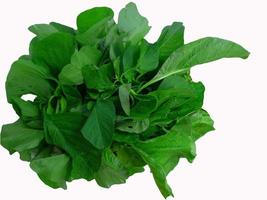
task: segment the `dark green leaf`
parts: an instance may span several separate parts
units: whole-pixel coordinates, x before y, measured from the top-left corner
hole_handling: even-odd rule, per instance
[[[108,64],[105,64],[105,65],[98,67],[94,65],[92,65],[84,66],[82,70],[84,78],[85,83],[88,89],[96,89],[101,91],[111,89],[114,87],[113,84],[113,82],[111,81],[113,77],[113,69],[112,65]]]
[[[42,39],[36,38],[33,39],[30,46],[30,53],[32,57],[35,62],[42,63],[47,65],[50,67],[51,71],[55,72],[56,74],[60,72],[62,68],[70,62],[70,59],[73,53],[74,53],[75,47],[74,39],[72,35],[68,33],[58,32],[56,32]]]
[[[152,45],[147,42],[144,40],[142,43],[140,51],[140,56],[137,63],[137,69],[141,75],[154,70],[158,67],[159,61],[159,50],[157,46],[158,45]]]
[[[67,152],[71,156],[72,160],[72,166],[71,179],[75,179],[82,178],[89,180],[93,179],[94,173],[98,170],[100,163],[100,158],[101,160],[100,152],[94,148],[91,144],[84,139],[80,131],[84,122],[84,118],[81,113],[61,113],[63,114],[47,115],[45,117],[45,122],[44,120],[45,125],[46,139],[50,143],[55,145],[61,148]]]
[[[123,57],[123,76],[130,82],[134,80],[136,72],[136,67],[137,61],[139,54],[139,48],[136,46],[129,46],[125,51]]]
[[[69,85],[78,85],[83,83],[82,67],[86,66],[87,65],[96,65],[99,61],[101,56],[101,52],[96,48],[88,45],[80,49],[80,51],[76,51],[71,58],[71,64],[69,64],[64,67],[59,75],[59,79],[62,84]]]
[[[114,13],[113,12],[110,8],[106,7],[95,7],[97,8],[90,9],[83,12],[77,17],[77,23],[78,31],[81,33],[85,32],[89,29],[93,27],[95,25],[104,21],[105,22],[109,20],[113,17]]]
[[[97,148],[99,149],[103,149],[107,147],[111,144],[114,131],[114,125],[116,113],[115,112],[115,108],[112,102],[107,100],[99,100],[94,107],[89,117],[81,130],[84,137],[92,144]]]
[[[3,146],[11,152],[16,151],[22,151],[30,149],[37,147],[44,138],[44,134],[43,130],[32,129],[25,126],[21,121],[14,122],[16,123],[4,125],[2,128],[1,135],[1,145]]]
[[[98,7],[85,11],[78,16],[77,21],[78,30],[79,34],[75,36],[77,40],[78,41],[82,44],[86,44],[95,45],[100,42],[103,37],[107,34],[107,30],[113,25],[113,17],[114,13],[113,12],[110,8],[104,7]]]
[[[66,183],[66,181],[68,177],[70,169],[70,160],[68,156],[63,154],[61,155],[57,155],[45,158],[38,159],[31,162],[30,166],[38,175],[43,182],[49,186],[53,188],[62,188],[66,189],[67,188]]]
[[[53,86],[51,84],[48,80],[51,76],[49,72],[46,67],[39,66],[28,60],[20,59],[19,60],[12,64],[11,68],[7,77],[6,83],[7,97],[9,102],[12,102],[12,98],[20,97],[25,94],[34,94],[38,96],[42,101],[46,101],[50,96],[51,95],[53,90]]]
[[[210,117],[208,113],[204,110],[199,110],[191,115],[190,118],[192,126],[192,136],[194,140],[196,140],[203,136],[205,134],[210,131],[215,130],[213,126],[214,122],[213,121]]]
[[[151,95],[141,95],[137,96],[138,101],[135,106],[131,109],[131,117],[135,118],[136,119],[144,119],[148,118],[153,111],[157,108],[158,104],[157,98],[155,96]]]
[[[161,61],[163,61],[170,56],[170,54],[180,47],[182,47],[184,44],[184,27],[182,23],[178,22],[174,22],[171,26],[167,26],[163,29],[161,34],[156,44],[159,47],[160,51],[160,57]]]
[[[126,168],[124,168],[120,161],[114,154],[110,149],[105,149],[102,156],[102,163],[99,170],[96,174],[95,177],[97,184],[105,188],[108,188],[115,184],[120,184],[125,183],[127,178],[128,178],[128,172]]]

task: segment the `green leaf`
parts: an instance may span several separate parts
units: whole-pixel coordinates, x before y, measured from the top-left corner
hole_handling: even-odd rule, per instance
[[[62,87],[61,85],[62,91],[66,99],[67,103],[68,110],[74,109],[79,106],[81,106],[82,102],[82,97],[79,91],[75,86],[71,86],[63,85]]]
[[[108,188],[115,184],[120,184],[125,183],[127,178],[128,178],[128,173],[127,169],[123,167],[122,163],[120,161],[114,154],[110,149],[105,149],[102,156],[102,163],[98,172],[96,173],[95,178],[98,185],[104,187],[104,188]]]
[[[143,89],[150,85],[171,75],[176,74],[182,73],[188,70],[193,66],[213,61],[223,58],[228,58],[237,57],[245,59],[249,56],[249,52],[239,45],[235,43],[230,41],[217,38],[207,37],[190,43],[178,49],[170,55],[170,56],[162,66],[154,78],[142,86],[144,87],[140,88]]]
[[[118,25],[119,31],[125,34],[125,38],[123,39],[127,42],[130,42],[131,44],[135,44],[137,43],[144,38],[144,36],[148,33],[150,29],[147,19],[140,15],[135,4],[133,3],[128,3],[125,8],[121,10],[119,14]]]
[[[192,136],[194,140],[196,140],[198,139],[207,133],[207,132],[215,130],[213,126],[214,122],[213,121],[209,115],[205,110],[199,110],[191,115],[190,118],[192,126]]]
[[[113,82],[111,81],[113,77],[113,69],[112,65],[108,64],[105,64],[105,65],[98,67],[94,65],[88,65],[83,67],[82,70],[84,78],[85,83],[88,89],[96,89],[101,91],[106,90],[112,89],[114,86],[113,87]]]
[[[146,164],[142,158],[140,156],[131,146],[123,144],[117,143],[113,145],[112,149],[123,166],[127,169],[128,173],[129,177],[130,176],[136,173],[142,172],[144,171],[144,167]]]
[[[144,119],[149,118],[150,114],[157,108],[158,104],[157,99],[155,96],[151,95],[147,94],[149,95],[140,95],[135,97],[139,100],[138,101],[136,104],[131,110],[130,116],[135,119]]]
[[[165,61],[170,55],[173,52],[180,47],[182,47],[184,44],[184,28],[183,23],[179,22],[174,22],[171,26],[167,26],[163,29],[161,34],[159,38],[156,43],[160,51],[160,59],[161,61]]]
[[[141,120],[126,120],[122,121],[117,124],[116,129],[122,131],[132,133],[136,133],[138,134],[143,132],[147,130],[149,126],[149,119],[143,119]]]
[[[82,33],[87,31],[87,30],[91,28],[95,25],[104,21],[105,22],[109,20],[113,17],[114,13],[113,12],[110,8],[106,7],[96,7],[91,9],[90,9],[83,12],[77,17],[77,23],[78,31]]]
[[[30,31],[38,36],[38,38],[44,38],[50,35],[51,34],[58,32],[63,32],[73,34],[75,33],[74,29],[73,29],[69,27],[55,22],[51,22],[50,24],[37,24],[33,25],[28,28],[29,30]]]
[[[200,109],[201,108],[203,104],[205,88],[203,84],[200,82],[196,83],[192,83],[193,90],[195,95],[193,96],[187,101],[183,104],[178,107],[178,115],[180,116],[184,116],[190,113]]]
[[[22,151],[30,149],[37,147],[44,138],[44,134],[43,130],[32,129],[28,127],[25,126],[21,121],[17,121],[17,122],[11,124],[3,125],[1,133],[1,145],[3,146],[11,152],[16,151]]]
[[[97,65],[99,62],[102,55],[101,51],[100,51],[95,47],[89,46],[91,45],[85,45],[87,46],[83,46],[80,50],[75,52],[71,58],[71,64],[72,64],[81,68],[82,67],[88,65]]]
[[[38,175],[43,182],[49,186],[53,188],[62,188],[66,189],[67,188],[66,183],[66,181],[68,177],[70,169],[70,160],[68,156],[64,154],[60,154],[62,155],[57,155],[45,158],[37,159],[31,162],[30,166]]]
[[[76,179],[83,178],[87,180],[93,179],[94,174],[98,169],[100,165],[100,161],[101,157],[100,152],[94,148],[91,144],[84,139],[80,131],[85,120],[81,113],[74,113],[66,113],[50,115],[45,115],[44,125],[45,125],[46,140],[51,144],[53,144],[61,148],[70,155],[72,159],[72,163],[71,180]]]
[[[50,34],[50,35],[46,37],[41,39],[39,38],[34,38],[31,43],[30,46],[30,54],[35,62],[45,64],[49,66],[52,72],[56,74],[58,74],[64,66],[70,63],[70,59],[75,49],[75,44],[73,36],[68,33],[58,32],[56,33]]]
[[[64,67],[59,75],[59,79],[62,84],[67,85],[78,85],[83,83],[83,81],[82,68],[87,65],[97,65],[101,57],[101,52],[96,48],[88,45],[81,48],[80,51],[76,51],[71,58],[71,64],[69,64]]]
[[[195,158],[195,145],[193,140],[191,136],[191,130],[187,123],[183,121],[181,121],[174,126],[166,135],[160,136],[156,138],[142,142],[138,142],[132,145],[135,149],[149,166],[154,177],[156,183],[160,190],[162,194],[165,198],[171,195],[173,195],[170,187],[167,182],[166,177],[171,170],[178,164],[179,158],[184,157],[191,161]]]
[[[59,32],[58,29],[57,29],[53,26],[49,24],[37,24],[33,25],[28,28],[29,30],[30,31],[35,34],[40,38],[44,38],[50,35],[51,34],[58,32]]]
[[[38,104],[30,101],[25,101],[20,98],[14,97],[11,102],[13,106],[14,109],[20,118],[24,121],[32,120],[36,119],[40,119],[40,112]]]
[[[107,33],[107,32],[113,24],[114,23],[113,18],[114,13],[113,12],[110,8],[104,7],[98,7],[82,12],[77,18],[78,33],[76,36],[77,41],[78,41],[82,44],[87,44],[94,45],[98,44],[101,40]]]
[[[115,108],[112,102],[108,100],[98,100],[91,113],[89,117],[83,127],[81,131],[85,139],[87,140],[98,149],[103,149],[107,147],[111,144],[114,131],[115,113]]]
[[[129,84],[124,84],[126,85],[121,85],[119,88],[119,94],[120,102],[121,106],[126,114],[129,115],[130,115],[130,96],[129,91],[131,87],[131,85]]]
[[[143,40],[143,41],[140,47],[140,56],[137,63],[137,69],[141,75],[151,71],[155,70],[158,66],[159,62],[159,50],[157,46],[149,44],[147,41]]]
[[[78,85],[83,83],[83,78],[82,74],[81,67],[80,67],[76,65],[69,64],[65,66],[64,66],[62,70],[59,75],[59,79],[62,84],[65,85]]]
[[[33,94],[37,95],[40,100],[45,101],[49,98],[52,93],[53,89],[53,85],[49,82],[49,80],[51,76],[47,68],[34,64],[33,62],[29,60],[19,59],[19,60],[13,63],[7,77],[6,84],[7,97],[9,102],[11,103],[13,98],[20,97],[25,94]]]
[[[138,46],[129,46],[125,51],[123,55],[123,75],[128,81],[129,82],[133,81],[135,77],[136,71],[136,66],[139,55],[139,50]]]
[[[75,35],[76,31],[72,28],[68,26],[55,22],[50,22],[49,24],[54,27],[60,32],[63,32],[68,33],[74,35]]]

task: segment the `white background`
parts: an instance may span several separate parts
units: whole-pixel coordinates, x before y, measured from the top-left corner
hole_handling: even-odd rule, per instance
[[[155,41],[163,27],[170,24],[174,21],[183,21],[186,27],[185,41],[189,42],[205,36],[215,36],[229,39],[241,44],[251,52],[249,60],[233,59],[223,60],[197,67],[192,70],[193,79],[201,81],[206,85],[206,92],[204,108],[208,110],[215,121],[216,131],[212,132],[197,142],[197,149],[198,155],[192,165],[183,160],[173,172],[167,177],[175,195],[174,199],[183,200],[194,200],[198,199],[213,200],[226,200],[230,199],[251,200],[267,200],[267,116],[267,61],[267,51],[266,0],[194,0],[166,0],[162,1],[142,0],[134,0],[142,14],[147,17],[152,28],[147,37],[150,41]],[[6,101],[4,84],[6,76],[12,62],[23,54],[27,54],[29,41],[33,36],[26,28],[34,23],[46,23],[52,21],[60,22],[75,27],[75,20],[78,13],[94,6],[110,6],[117,13],[129,1],[121,0],[107,1],[99,0],[92,1],[80,0],[0,0],[0,7],[0,88],[0,125],[12,122],[17,118],[12,108]],[[95,182],[78,181],[68,184],[68,190],[54,190],[46,187],[29,167],[28,163],[20,161],[17,155],[9,156],[7,151],[0,146],[0,199],[24,199],[33,200],[62,199],[66,200],[75,199],[109,199],[124,200],[149,199],[158,200],[163,199],[154,183],[149,170],[131,177],[126,184],[114,186],[108,190],[98,187]]]

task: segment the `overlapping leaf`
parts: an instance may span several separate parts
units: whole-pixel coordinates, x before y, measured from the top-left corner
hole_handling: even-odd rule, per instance
[[[204,38],[184,45],[184,25],[180,22],[176,22],[164,28],[157,41],[150,43],[144,38],[150,29],[147,19],[140,14],[134,3],[130,3],[119,12],[118,23],[114,23],[114,12],[108,7],[97,7],[82,12],[77,18],[77,30],[59,23],[39,24],[33,25],[29,29],[35,36],[30,44],[29,55],[24,55],[14,62],[7,77],[6,84],[7,101],[12,105],[19,118],[15,123],[3,125],[1,133],[1,145],[11,153],[19,152],[21,160],[30,162],[30,166],[38,175],[44,183],[53,188],[66,188],[66,182],[78,179],[95,180],[99,186],[108,188],[115,184],[125,183],[131,175],[144,171],[144,167],[148,165],[160,191],[165,198],[174,194],[167,181],[167,176],[175,167],[181,158],[192,162],[196,155],[196,141],[208,132],[214,130],[213,121],[208,113],[202,108],[203,104],[205,87],[201,82],[194,82],[190,75],[190,70],[194,66],[223,58],[235,57],[240,58],[248,58],[249,52],[239,45],[230,41],[212,37]],[[31,101],[26,101],[24,96],[28,94],[35,95]]]

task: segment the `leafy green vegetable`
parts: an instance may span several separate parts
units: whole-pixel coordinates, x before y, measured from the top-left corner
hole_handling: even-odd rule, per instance
[[[29,54],[22,56],[13,63],[7,77],[6,84],[7,100],[13,107],[19,118],[15,123],[2,125],[1,138],[1,145],[8,150],[10,154],[18,152],[21,160],[30,162],[30,166],[38,175],[44,183],[53,188],[67,188],[66,183],[76,179],[95,180],[99,186],[108,188],[115,184],[125,183],[127,179],[134,174],[144,171],[144,167],[148,165],[160,192],[166,198],[174,194],[167,181],[167,176],[176,166],[181,158],[192,162],[196,155],[196,141],[210,131],[214,130],[213,121],[208,113],[202,108],[203,104],[205,88],[201,82],[194,82],[190,75],[190,71],[193,66],[224,58],[236,57],[245,59],[249,56],[249,52],[239,45],[230,41],[212,37],[204,38],[184,45],[184,25],[179,21],[165,27],[157,41],[150,43],[144,38],[150,29],[147,19],[141,16],[134,3],[130,3],[120,11],[117,25],[113,19],[114,13],[109,7],[97,7],[82,12],[77,18],[77,30],[62,24],[54,22],[47,24],[38,24],[30,26],[29,30],[36,35],[30,43]],[[23,96],[29,94],[36,95],[32,101],[25,101]]]
[[[97,148],[99,149],[103,149],[107,147],[111,144],[114,131],[115,118],[116,116],[115,112],[115,108],[112,102],[111,101],[103,100],[99,100],[101,101],[97,101],[89,117],[83,127],[81,131],[84,137],[90,142]]]

